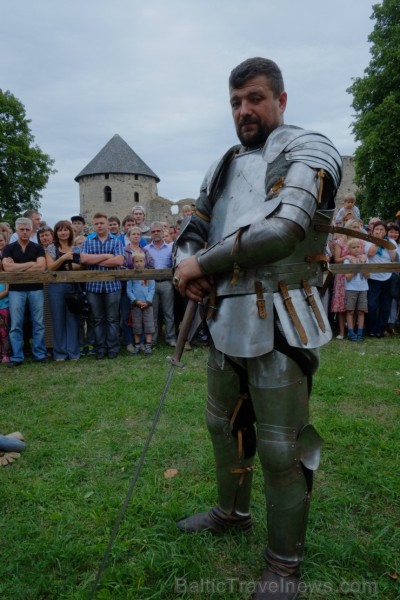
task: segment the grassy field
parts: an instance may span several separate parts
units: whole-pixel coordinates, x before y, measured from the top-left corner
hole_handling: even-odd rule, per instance
[[[18,369],[1,368],[1,433],[20,430],[26,437],[27,449],[13,465],[0,469],[2,496],[0,584],[1,600],[80,600],[90,598],[93,582],[153,419],[170,368],[165,358],[172,350],[160,346],[149,359],[122,354],[117,360],[99,362],[90,356],[77,363],[26,364]],[[399,438],[400,430],[400,338],[390,338],[357,344],[333,341],[321,351],[321,367],[315,379],[311,409],[313,423],[325,440],[321,467],[316,475],[304,566],[304,598],[337,600],[343,598],[400,599],[400,527]],[[207,535],[191,536],[180,534],[174,524],[178,518],[216,504],[212,450],[204,422],[206,350],[199,348],[184,355],[185,368],[175,370],[166,404],[96,597],[100,600],[202,598],[247,599],[263,568],[262,553],[266,539],[261,469],[255,471],[253,503],[255,526],[252,535],[232,534],[220,539]],[[175,477],[165,478],[166,469],[177,469]]]

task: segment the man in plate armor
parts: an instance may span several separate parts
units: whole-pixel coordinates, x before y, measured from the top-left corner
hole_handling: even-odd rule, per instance
[[[219,504],[208,512],[196,514],[178,522],[178,528],[189,533],[204,531],[221,534],[232,528],[247,531],[251,528],[250,497],[254,457],[257,449],[263,471],[267,509],[268,544],[265,551],[266,567],[255,595],[257,599],[289,600],[297,597],[312,484],[313,471],[318,467],[322,439],[309,423],[308,408],[312,377],[318,366],[318,348],[330,340],[331,331],[316,288],[321,287],[326,237],[319,226],[329,224],[334,211],[334,200],[341,176],[341,158],[331,142],[324,135],[282,124],[287,98],[280,69],[272,60],[252,57],[232,70],[229,81],[230,102],[237,134],[241,144],[229,150],[207,173],[194,212],[183,228],[177,242],[173,283],[180,293],[198,302],[208,295],[207,322],[212,336],[208,364],[208,395],[206,418],[214,449]]]

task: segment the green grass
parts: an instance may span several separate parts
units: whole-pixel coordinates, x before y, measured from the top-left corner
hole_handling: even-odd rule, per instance
[[[116,360],[99,362],[88,356],[77,363],[26,364],[17,370],[1,368],[1,433],[20,429],[27,439],[27,449],[12,466],[0,469],[2,495],[0,591],[1,600],[79,600],[88,598],[105,549],[150,428],[170,368],[165,356],[172,350],[160,346],[150,358],[122,355]],[[321,350],[321,366],[315,379],[311,405],[312,421],[325,440],[321,468],[316,474],[303,574],[305,589],[302,598],[338,600],[342,598],[394,599],[400,597],[400,585],[394,574],[399,574],[400,520],[399,497],[400,340],[392,338],[356,344],[334,341]],[[213,506],[216,501],[212,450],[204,422],[206,350],[198,349],[184,355],[185,368],[175,370],[162,415],[96,597],[100,600],[202,598],[247,598],[263,568],[262,553],[266,540],[261,469],[255,469],[253,512],[256,524],[252,535],[232,534],[218,539],[207,534],[194,536],[180,534],[174,524],[178,518]],[[170,479],[164,477],[165,469],[176,468],[179,474]]]

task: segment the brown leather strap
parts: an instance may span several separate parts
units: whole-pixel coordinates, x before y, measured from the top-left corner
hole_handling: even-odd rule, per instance
[[[207,222],[210,222],[210,217],[196,208],[194,211],[195,215],[202,219],[203,220]]]
[[[235,262],[233,266],[233,273],[230,282],[231,285],[235,285],[237,282],[239,278],[240,272],[240,266],[239,264]]]
[[[256,281],[255,284],[256,301],[257,305],[259,318],[264,319],[267,317],[267,314],[262,284],[260,281]]]
[[[206,318],[208,320],[212,320],[214,317],[217,309],[216,304],[216,290],[214,285],[210,290],[209,295],[208,306]]]
[[[317,204],[319,204],[321,203],[324,186],[324,179],[326,176],[326,172],[322,169],[320,169],[317,173],[317,177],[319,178],[320,182],[319,191],[317,200]]]
[[[314,255],[309,255],[305,257],[305,261],[309,263],[318,262],[322,263],[326,263],[329,262],[329,257],[325,254],[316,254]]]
[[[323,333],[327,332],[326,331],[325,323],[324,322],[318,306],[315,299],[310,285],[307,279],[302,279],[302,287],[306,294],[306,298],[312,310],[320,328]]]
[[[231,473],[234,474],[240,474],[241,476],[239,479],[239,485],[242,485],[244,481],[247,474],[252,472],[254,470],[255,466],[256,465],[250,465],[252,466],[240,467],[234,467],[231,469]]]
[[[290,317],[303,344],[308,344],[308,338],[304,329],[297,314],[295,309],[287,287],[285,282],[282,279],[279,283],[279,290],[283,300],[286,309]]]

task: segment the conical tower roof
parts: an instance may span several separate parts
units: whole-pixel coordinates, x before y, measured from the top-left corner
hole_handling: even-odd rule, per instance
[[[79,179],[85,176],[111,173],[113,174],[120,173],[142,175],[154,178],[159,182],[159,178],[143,161],[117,133],[111,139],[74,179],[79,183]]]

